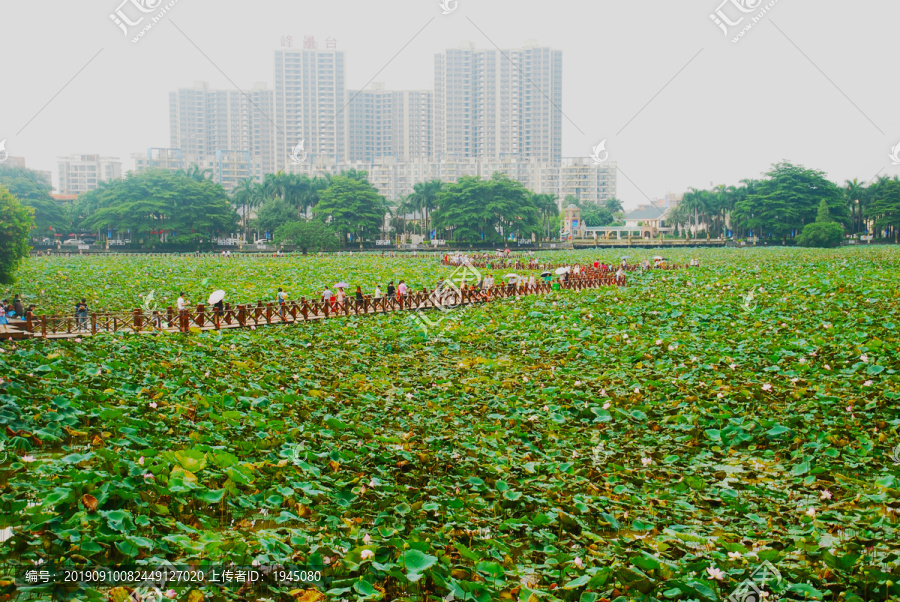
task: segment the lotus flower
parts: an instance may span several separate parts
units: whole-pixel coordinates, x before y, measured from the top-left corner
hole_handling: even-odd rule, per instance
[[[645,457],[641,459],[643,466],[646,466],[644,467],[651,465],[653,462],[654,461],[650,458]]]
[[[829,490],[826,489],[820,492],[820,498],[824,500],[828,500],[832,499],[833,495],[832,494]]]
[[[142,455],[138,460],[138,464],[142,466],[144,465],[145,458]]]
[[[576,557],[573,562],[573,563],[577,568],[582,569],[584,568],[583,562],[581,558],[580,557]]]
[[[174,599],[177,595],[176,591],[173,589],[169,589],[164,592],[165,597],[170,599]]]
[[[742,558],[742,554],[739,552],[729,552],[727,556],[733,560],[738,560]]]
[[[374,552],[370,550],[366,549],[361,552],[361,558],[364,560],[370,559],[370,558],[374,557]]]
[[[806,512],[805,514],[813,518],[815,517],[816,513],[816,509],[814,508],[809,508]]]
[[[765,391],[769,391],[772,389],[772,385],[768,383],[767,383],[763,385],[762,388]]]
[[[715,567],[707,567],[706,570],[710,578],[721,581],[725,580],[724,579],[724,573],[719,568]]]
[[[366,533],[363,538],[363,540],[364,544],[368,545],[371,541],[371,538],[369,534],[367,533]]]

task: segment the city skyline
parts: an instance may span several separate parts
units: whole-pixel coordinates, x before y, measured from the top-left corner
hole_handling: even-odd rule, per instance
[[[468,39],[478,47],[516,47],[531,39],[563,51],[566,80],[562,104],[563,156],[587,156],[602,139],[620,170],[619,195],[629,207],[672,192],[757,177],[783,158],[825,171],[834,181],[898,173],[887,155],[900,139],[900,119],[891,108],[894,93],[886,78],[871,77],[890,60],[890,17],[900,16],[900,6],[880,4],[878,13],[829,1],[817,3],[814,23],[805,4],[779,3],[735,45],[711,19],[721,3],[702,0],[678,7],[662,2],[554,7],[552,13],[536,3],[460,2],[453,14],[442,15],[438,3],[396,2],[388,12],[379,3],[303,6],[280,4],[276,12],[251,10],[228,0],[218,3],[215,14],[198,5],[179,3],[135,45],[108,19],[115,5],[92,10],[60,4],[48,20],[35,5],[6,5],[0,8],[0,31],[8,47],[17,48],[27,61],[8,60],[4,78],[9,90],[0,117],[0,133],[10,155],[25,157],[30,168],[57,173],[56,157],[78,154],[127,157],[143,149],[168,147],[168,116],[159,108],[168,92],[196,81],[209,81],[211,87],[249,89],[260,77],[283,36],[293,35],[295,48],[309,32],[323,44],[331,36],[348,57],[346,88],[359,89],[371,81],[384,81],[389,89],[430,89],[434,54]],[[838,41],[829,32],[840,25],[844,33]],[[240,34],[222,35],[230,26],[239,28]],[[272,13],[282,25],[272,26]]]

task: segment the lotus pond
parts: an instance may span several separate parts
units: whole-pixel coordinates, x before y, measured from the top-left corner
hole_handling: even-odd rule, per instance
[[[674,262],[700,256],[702,268],[630,276],[629,286],[508,300],[452,311],[427,336],[409,316],[394,314],[333,319],[318,323],[185,335],[112,336],[0,345],[0,386],[2,526],[12,529],[0,550],[4,563],[74,562],[97,566],[178,564],[295,565],[323,571],[328,583],[241,590],[210,585],[179,586],[169,593],[179,600],[608,600],[721,600],[753,582],[769,599],[900,600],[900,313],[900,248],[874,247],[831,250],[758,249],[671,251]],[[279,285],[300,296],[342,278],[354,285],[405,279],[413,286],[429,285],[449,271],[430,259],[354,257],[266,258],[227,261],[191,258],[37,258],[24,264],[17,289],[63,311],[75,296],[92,294],[92,305],[126,309],[151,288],[164,300],[183,288],[197,298],[220,286],[239,298],[271,298]],[[15,599],[123,600],[125,589],[69,586],[30,592],[5,580],[0,593]],[[609,251],[546,255],[552,261],[616,260]],[[776,569],[780,578],[757,583],[759,566]],[[634,251],[632,262],[654,254]]]

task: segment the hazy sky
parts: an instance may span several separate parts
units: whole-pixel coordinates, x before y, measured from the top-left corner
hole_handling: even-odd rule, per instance
[[[430,88],[433,80],[433,54],[467,41],[484,48],[514,48],[532,39],[563,51],[563,156],[587,156],[601,139],[620,168],[619,195],[629,207],[670,192],[757,177],[773,163],[785,159],[823,170],[835,181],[900,172],[887,156],[900,140],[896,62],[900,3],[886,0],[727,0],[721,11],[730,21],[745,17],[728,38],[710,18],[723,0],[598,0],[582,2],[459,0],[451,14],[443,14],[439,0],[289,1],[179,0],[136,44],[109,18],[123,0],[47,1],[0,0],[0,37],[5,55],[0,80],[0,135],[10,155],[26,157],[27,167],[52,171],[56,185],[58,155],[90,153],[121,157],[125,171],[133,167],[131,153],[169,145],[168,92],[206,80],[214,87],[248,89],[256,82],[272,83],[273,53],[287,34],[300,46],[305,35],[314,35],[321,46],[330,35],[346,53],[346,87],[357,89],[373,79],[395,89]],[[730,39],[769,3],[773,7],[735,44]],[[127,0],[121,11],[134,21],[141,13]],[[132,0],[153,8],[161,0]]]

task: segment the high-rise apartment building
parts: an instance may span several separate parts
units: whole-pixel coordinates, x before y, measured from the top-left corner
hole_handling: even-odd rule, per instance
[[[382,83],[375,83],[370,90],[347,90],[347,159],[351,161],[372,161],[380,157],[394,157],[404,161],[431,157],[433,144],[432,133],[432,93],[428,91],[406,91],[386,90]]]
[[[249,91],[209,89],[208,83],[202,82],[191,88],[180,89],[170,93],[170,140],[172,148],[181,150],[185,164],[209,164],[221,152],[229,153],[235,150],[249,154],[249,168],[245,176],[261,179],[264,174],[275,171],[274,150],[273,91],[266,88],[265,84],[257,84]]]
[[[182,150],[175,148],[150,148],[144,153],[136,153],[132,154],[134,166],[134,171],[137,173],[151,169],[162,169],[173,172],[185,169]]]
[[[562,52],[531,43],[522,48],[508,50],[476,49],[470,44],[435,55],[434,102],[434,156],[442,158],[502,159],[506,157],[547,162],[561,161],[562,143]]]
[[[304,159],[314,160],[318,157],[329,157],[336,161],[344,160],[346,153],[346,126],[348,117],[345,108],[346,97],[344,53],[331,47],[319,51],[314,40],[308,37],[302,50],[284,49],[275,51],[274,62],[274,80],[275,170],[286,170],[291,161],[292,150],[302,142]]]
[[[58,158],[59,177],[58,186],[59,193],[68,195],[88,192],[97,188],[102,181],[122,179],[122,164],[118,158],[104,157],[97,155],[76,155]]]

